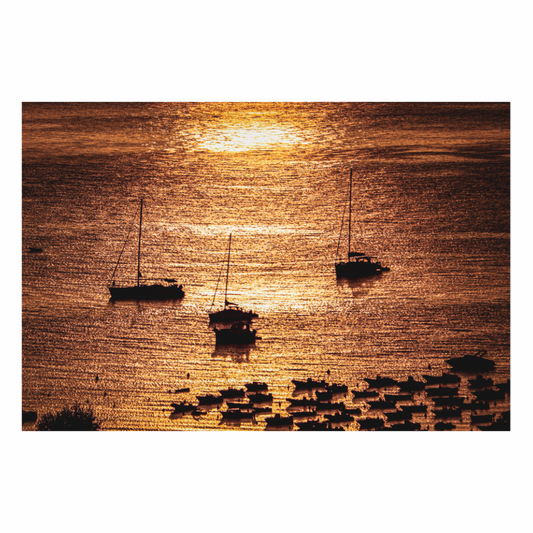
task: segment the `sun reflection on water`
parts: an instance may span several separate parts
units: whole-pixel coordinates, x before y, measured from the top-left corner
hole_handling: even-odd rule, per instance
[[[197,145],[199,150],[205,150],[215,152],[233,152],[233,153],[257,150],[267,150],[299,144],[305,143],[303,137],[294,132],[282,127],[276,126],[263,126],[252,125],[248,126],[230,126],[216,129],[206,133],[205,130],[201,138],[197,139]]]

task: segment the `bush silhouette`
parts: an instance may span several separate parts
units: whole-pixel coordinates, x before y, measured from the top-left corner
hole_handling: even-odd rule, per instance
[[[71,407],[66,407],[58,413],[47,413],[42,416],[38,422],[36,428],[40,431],[95,431],[100,429],[100,423],[97,421],[91,408],[85,408],[76,403]]]

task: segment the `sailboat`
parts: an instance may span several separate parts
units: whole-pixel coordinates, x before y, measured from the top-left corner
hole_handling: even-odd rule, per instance
[[[149,281],[159,281],[159,283],[146,284],[141,282],[142,276],[140,270],[141,243],[142,225],[143,200],[141,198],[140,212],[138,244],[137,275],[136,284],[132,285],[117,285],[114,279],[120,260],[122,253],[120,255],[114,270],[109,288],[112,300],[148,300],[179,299],[184,296],[183,286],[177,284],[175,279],[169,278],[153,279]]]
[[[335,264],[337,278],[347,278],[352,279],[376,274],[380,274],[385,271],[390,271],[389,267],[383,267],[376,257],[368,255],[366,253],[351,251],[351,230],[352,208],[352,169],[350,169],[350,183],[348,233],[348,256],[347,261],[337,261]],[[342,225],[341,232],[342,234]],[[339,241],[340,244],[340,236]]]
[[[231,247],[231,241],[232,237],[230,233],[229,240],[225,289],[224,306],[222,310],[213,312],[209,312],[209,316],[210,322],[225,322],[248,321],[259,316],[256,313],[250,310],[244,310],[234,303],[229,302],[227,298],[228,285],[230,261]],[[213,299],[213,303],[216,296],[216,291]]]

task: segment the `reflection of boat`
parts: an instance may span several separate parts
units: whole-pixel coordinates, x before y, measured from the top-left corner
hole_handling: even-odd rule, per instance
[[[482,350],[472,355],[465,355],[465,356],[447,359],[446,361],[454,370],[465,371],[488,371],[493,370],[495,365],[494,361],[483,358],[486,354],[486,350]]]
[[[231,245],[231,233],[229,239],[227,266],[225,292],[224,305],[224,309],[214,312],[210,312],[209,315],[210,322],[230,322],[248,320],[259,317],[257,314],[250,310],[246,311],[240,308],[237,304],[229,302],[227,299],[229,272]],[[216,291],[213,299],[213,303],[216,296]]]
[[[178,299],[184,296],[183,286],[177,284],[175,279],[168,278],[158,279],[159,283],[149,284],[141,284],[141,280],[142,276],[140,270],[141,243],[142,221],[143,200],[141,200],[139,230],[137,262],[137,277],[135,285],[125,285],[121,286],[117,285],[114,279],[124,248],[121,252],[113,273],[111,283],[109,290],[111,294],[111,298],[117,300],[149,300]]]
[[[32,253],[41,253],[43,252],[43,248],[37,247],[29,247],[29,252]]]
[[[256,338],[256,329],[251,329],[249,323],[237,322],[232,324],[230,328],[220,328],[214,327],[216,338],[216,344],[250,344],[255,342]]]
[[[351,230],[352,208],[352,169],[350,169],[350,183],[349,206],[348,231],[348,256],[347,261],[336,261],[335,266],[337,278],[357,278],[370,275],[378,274],[390,270],[389,267],[383,267],[379,261],[374,257],[361,252],[351,252]],[[342,233],[342,224],[341,226],[341,235]],[[340,244],[340,235],[339,237],[339,246]]]

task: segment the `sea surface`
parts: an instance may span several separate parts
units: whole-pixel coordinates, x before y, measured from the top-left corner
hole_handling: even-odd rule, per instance
[[[363,380],[381,375],[401,379],[451,371],[445,359],[484,350],[497,366],[490,376],[497,383],[510,379],[510,104],[499,103],[23,103],[22,112],[22,409],[44,414],[78,402],[93,409],[104,430],[264,430],[265,416],[240,423],[223,423],[219,405],[198,416],[173,416],[171,402],[196,402],[196,396],[255,381],[265,381],[273,395],[272,412],[284,414],[294,391],[291,379],[321,378],[359,390],[366,386]],[[245,347],[216,347],[207,311],[222,308],[229,234],[232,240],[227,299],[258,312],[256,344]],[[140,271],[144,278],[174,278],[184,286],[185,298],[175,301],[111,302],[108,287],[120,255],[115,280],[136,279],[139,206],[144,199]],[[352,247],[377,257],[391,271],[359,281],[336,280],[334,261],[347,255],[347,224],[350,168],[353,172]],[[469,412],[453,422],[459,430],[472,430]],[[430,414],[415,419],[432,431],[437,420]],[[461,376],[460,393],[471,399],[466,376]],[[510,410],[510,397],[493,407],[499,412]],[[360,429],[355,421],[343,427],[348,430]]]

